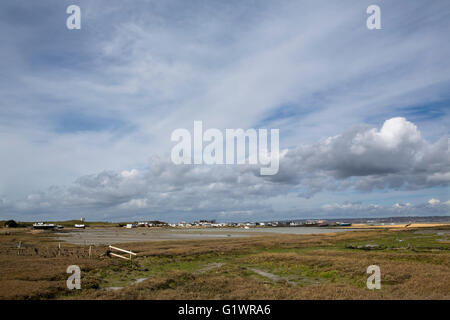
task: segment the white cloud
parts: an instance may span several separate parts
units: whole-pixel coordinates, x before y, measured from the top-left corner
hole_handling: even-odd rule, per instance
[[[411,204],[409,203],[404,203],[406,204],[401,203],[397,203],[393,205],[393,208],[399,209],[411,207]]]
[[[324,139],[315,144],[301,146],[289,151],[280,163],[280,173],[272,178],[276,181],[306,186],[305,194],[312,194],[323,189],[334,190],[340,190],[350,188],[366,191],[386,188],[393,189],[416,189],[448,185],[448,181],[431,178],[440,175],[446,175],[450,172],[449,139],[444,137],[432,145],[423,138],[415,125],[403,118],[393,118],[384,122],[380,130],[364,126],[356,127],[346,131],[342,134]]]
[[[119,207],[121,209],[129,210],[129,209],[133,210],[134,209],[140,209],[147,208],[148,206],[148,199],[131,199],[130,201],[120,204]]]
[[[129,178],[136,177],[138,175],[139,171],[135,169],[133,169],[129,171],[125,170],[121,172],[121,176],[125,178]]]
[[[430,199],[428,202],[428,204],[433,205],[435,205],[440,204],[440,200],[436,199],[432,198],[434,199]]]

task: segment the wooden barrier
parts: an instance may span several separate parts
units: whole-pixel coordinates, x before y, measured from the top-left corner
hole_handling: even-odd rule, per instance
[[[129,254],[129,257],[128,257],[111,252],[109,254],[112,256],[121,258],[126,260],[130,260],[131,262],[133,254],[135,257],[137,254],[131,251],[130,251],[123,249],[115,247],[114,247],[110,245],[109,248],[109,249],[118,251],[123,252]]]

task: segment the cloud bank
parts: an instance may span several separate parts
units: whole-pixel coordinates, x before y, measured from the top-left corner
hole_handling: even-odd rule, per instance
[[[174,165],[168,157],[154,157],[146,170],[131,169],[119,172],[107,171],[80,177],[70,185],[65,187],[54,186],[45,191],[31,194],[21,201],[11,204],[10,209],[24,214],[40,212],[53,214],[59,212],[77,213],[87,216],[102,212],[112,219],[129,215],[137,217],[155,216],[164,218],[212,216],[221,219],[246,219],[266,216],[270,213],[275,215],[294,214],[288,210],[284,212],[269,202],[278,196],[311,197],[322,191],[346,191],[371,192],[375,190],[406,190],[450,186],[450,167],[449,138],[443,137],[434,143],[427,142],[414,124],[403,118],[393,118],[385,121],[380,129],[364,125],[352,128],[339,135],[322,139],[317,143],[286,150],[280,160],[280,172],[273,176],[260,176],[258,168],[247,165]],[[404,215],[449,214],[449,199],[431,199],[428,203],[415,205],[397,203],[390,207],[349,202],[342,204],[326,204],[314,213],[301,209],[297,210],[298,218],[312,214],[333,216]],[[6,207],[7,201],[2,200],[2,205]]]

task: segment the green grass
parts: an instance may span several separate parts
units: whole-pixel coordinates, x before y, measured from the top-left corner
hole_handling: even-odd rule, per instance
[[[206,254],[193,257],[191,256],[179,256],[173,257],[159,256],[139,257],[131,264],[127,260],[116,266],[107,268],[95,272],[93,276],[101,279],[100,283],[100,287],[106,287],[125,286],[140,278],[144,278],[157,277],[173,271],[186,272],[192,273],[197,271],[206,266],[208,263],[217,262],[218,260],[217,256],[215,255]],[[225,263],[229,258],[223,260]]]
[[[449,247],[449,242],[446,243],[445,240],[448,240],[448,236],[444,234],[440,235],[437,233],[422,234],[418,233],[413,230],[409,230],[407,231],[391,232],[391,234],[388,233],[384,236],[377,239],[372,239],[365,241],[350,242],[353,246],[363,246],[369,244],[373,244],[382,246],[388,249],[404,249],[409,248],[418,250],[425,249]],[[338,246],[342,248],[349,242],[341,242]]]
[[[243,275],[249,277],[254,276],[253,272],[247,271],[251,268],[257,268],[274,274],[281,277],[286,277],[299,283],[299,285],[306,285],[318,282],[336,282],[344,279],[337,270],[330,270],[325,266],[314,268],[304,265],[295,265],[272,262],[252,263],[245,262],[251,257],[256,254],[266,252],[263,248],[243,254],[235,254],[228,256],[220,256],[209,254],[203,254],[195,256],[179,256],[171,257],[161,256],[141,257],[135,260],[132,267],[129,262],[123,262],[119,265],[96,271],[94,277],[100,279],[100,287],[112,287],[129,285],[138,278],[148,278],[162,276],[169,272],[183,272],[194,273],[199,271],[210,263],[220,262],[233,267]],[[284,249],[282,250],[271,250],[271,252],[280,252],[278,253],[305,251],[304,249]]]

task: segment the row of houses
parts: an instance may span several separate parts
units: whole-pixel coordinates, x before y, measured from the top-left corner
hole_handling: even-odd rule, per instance
[[[168,223],[160,221],[154,222],[150,222],[144,221],[133,223],[129,223],[121,226],[126,228],[147,227],[163,227],[186,228],[198,227],[207,228],[214,228],[235,227],[239,228],[262,227],[268,226],[271,227],[275,227],[279,226],[279,222],[251,222],[237,223],[233,222],[225,223],[218,223],[214,220],[199,220],[201,221],[189,222],[181,221],[177,223]]]
[[[146,221],[123,225],[127,228],[144,227],[162,227],[185,228],[223,228],[227,227],[238,228],[272,227],[316,227],[339,226],[351,226],[351,223],[341,222],[330,222],[322,220],[293,221],[286,221],[280,222],[276,221],[270,222],[246,222],[238,223],[234,222],[224,223],[218,223],[214,220],[199,220],[201,221],[189,222],[181,221],[177,223],[168,223],[160,221],[144,222]]]

